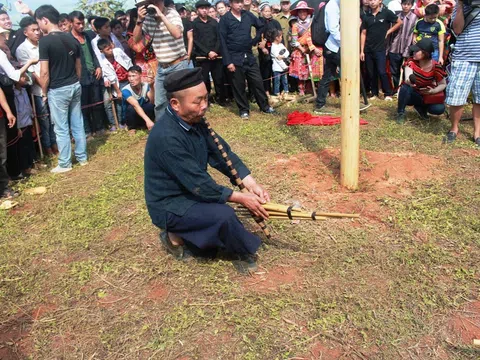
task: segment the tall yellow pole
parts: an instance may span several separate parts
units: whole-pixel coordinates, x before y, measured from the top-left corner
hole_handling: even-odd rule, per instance
[[[342,185],[350,189],[354,190],[358,188],[359,167],[359,131],[360,79],[360,8],[357,1],[347,0],[340,0],[341,20],[341,87],[342,91],[341,102],[342,117],[341,128],[341,174],[340,179]]]

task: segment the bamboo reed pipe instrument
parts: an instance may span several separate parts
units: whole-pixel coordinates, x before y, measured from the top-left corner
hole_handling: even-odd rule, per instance
[[[328,218],[360,218],[359,214],[333,213],[315,211],[313,212],[304,211],[300,209],[290,206],[279,204],[271,203],[267,203],[262,205],[269,215],[269,219],[292,220],[325,220]],[[236,212],[239,217],[247,217],[251,215],[248,209],[241,206],[239,206],[234,208]]]

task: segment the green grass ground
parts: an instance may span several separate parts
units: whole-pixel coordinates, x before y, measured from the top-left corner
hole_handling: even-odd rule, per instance
[[[480,152],[471,143],[472,122],[464,122],[462,135],[454,146],[444,146],[441,140],[449,125],[445,118],[434,118],[426,124],[410,113],[408,124],[399,127],[394,121],[395,105],[377,101],[363,116],[370,124],[361,128],[361,163],[360,190],[350,193],[338,184],[340,127],[285,127],[287,113],[298,107],[281,106],[276,117],[253,112],[250,122],[240,120],[233,109],[212,108],[208,115],[212,125],[247,163],[256,178],[267,187],[276,203],[298,202],[308,209],[354,211],[363,215],[359,220],[336,220],[294,223],[269,221],[274,236],[259,253],[260,272],[251,278],[237,275],[230,263],[222,261],[184,264],[169,258],[158,243],[158,230],[151,224],[143,198],[143,152],[147,134],[132,136],[121,133],[89,142],[90,164],[57,177],[45,171],[17,187],[21,190],[44,185],[49,191],[42,196],[21,195],[17,209],[0,212],[0,359],[439,359],[479,359],[480,351],[472,346],[472,338],[480,338],[480,172]],[[245,225],[261,235],[255,225],[248,220]],[[225,185],[227,181],[212,171],[213,176]]]

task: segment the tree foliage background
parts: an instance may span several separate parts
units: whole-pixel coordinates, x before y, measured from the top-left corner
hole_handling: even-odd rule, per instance
[[[87,4],[92,1],[86,0],[79,0],[77,7],[87,16],[91,14],[92,15],[100,16],[105,17],[112,19],[114,16],[115,11],[119,10],[123,10],[123,6],[124,2],[119,0],[105,0],[101,2],[93,4]]]

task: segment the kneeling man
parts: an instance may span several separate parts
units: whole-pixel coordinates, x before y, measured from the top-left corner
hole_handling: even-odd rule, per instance
[[[261,204],[270,201],[269,195],[255,180],[248,169],[222,138],[219,140],[250,193],[234,191],[215,182],[207,171],[207,164],[216,169],[234,181],[224,160],[210,135],[203,118],[208,107],[208,92],[204,83],[201,68],[177,70],[166,77],[164,83],[169,104],[163,116],[159,119],[149,135],[145,152],[145,192],[147,207],[153,223],[166,231],[161,233],[161,240],[167,251],[179,259],[185,258],[192,253],[197,254],[220,249],[235,256],[234,266],[242,273],[256,271],[255,253],[260,245],[260,239],[245,229],[233,210],[226,202],[232,202],[241,204],[249,209],[257,216],[269,218]]]
[[[137,129],[146,129],[150,130],[154,124],[153,120],[155,116],[154,113],[154,97],[153,78],[150,84],[141,82],[142,70],[139,66],[135,65],[128,69],[128,80],[129,84],[122,89],[122,113],[125,117],[125,122],[129,131],[134,131]]]

